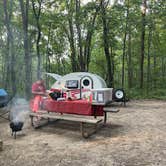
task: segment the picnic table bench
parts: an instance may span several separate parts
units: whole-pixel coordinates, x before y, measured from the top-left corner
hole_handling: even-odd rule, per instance
[[[107,113],[115,113],[119,112],[119,109],[117,109],[109,107],[105,107],[103,108],[104,114],[104,118],[100,116],[85,116],[69,114],[54,113],[46,111],[47,110],[40,110],[37,112],[31,112],[29,115],[31,119],[31,125],[35,128],[41,127],[37,125],[36,124],[34,118],[43,119],[47,119],[49,121],[51,119],[60,120],[64,120],[69,121],[76,122],[80,123],[80,129],[81,135],[85,138],[89,137],[91,135],[96,132],[98,128],[98,124],[104,121],[103,125],[104,124],[105,125],[107,121]],[[94,128],[93,130],[88,132],[88,131],[85,130],[85,124],[91,124],[95,127]]]
[[[55,113],[50,114],[46,111],[38,111],[37,113],[31,112],[29,115],[31,119],[31,125],[36,128],[37,127],[34,121],[34,117],[36,117],[40,119],[40,118],[43,119],[48,119],[63,120],[75,122],[79,122],[80,124],[80,129],[81,135],[85,138],[89,137],[91,135],[97,131],[97,127],[99,123],[103,121],[104,120],[100,117],[101,118],[97,118],[95,119],[94,117],[90,116],[83,117],[78,115],[58,114],[58,115]],[[94,126],[94,130],[89,132],[87,131],[85,131],[85,124],[93,124]]]

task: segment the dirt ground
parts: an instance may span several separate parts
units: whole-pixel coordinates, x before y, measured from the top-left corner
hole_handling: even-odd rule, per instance
[[[27,123],[24,127],[23,131],[19,133],[16,140],[12,138],[8,122],[4,120],[0,119],[0,137],[3,141],[3,150],[0,154],[0,166],[165,166],[166,164],[166,101],[152,100],[137,100],[135,101],[130,101],[126,107],[119,106],[121,111],[116,114],[109,114],[108,118],[108,122],[106,126],[101,128],[98,132],[87,139],[82,138],[79,131],[79,126],[77,123],[61,121],[53,122],[50,124],[36,130],[31,127],[28,120]]]

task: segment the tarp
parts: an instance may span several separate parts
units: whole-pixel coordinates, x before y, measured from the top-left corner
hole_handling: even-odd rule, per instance
[[[9,101],[9,97],[7,93],[4,89],[0,89],[0,108],[1,108],[7,105],[8,101]]]
[[[7,96],[8,95],[6,91],[4,89],[0,89],[0,96]]]
[[[44,98],[36,96],[30,102],[30,107],[33,112],[36,112],[41,109],[50,112],[55,112],[60,113],[73,114],[82,115],[95,116],[93,115],[99,116],[103,116],[103,106],[98,105],[96,106],[92,105],[91,101],[83,100],[64,100],[60,101],[54,100],[50,98]]]
[[[72,100],[58,101],[54,100],[47,98],[49,99],[44,99],[42,102],[43,109],[48,111],[53,112],[66,113],[70,114],[87,115],[92,116],[94,115],[94,111],[97,116],[102,116],[103,114],[103,107],[99,106],[95,106],[95,108],[91,103],[91,102],[84,100]]]

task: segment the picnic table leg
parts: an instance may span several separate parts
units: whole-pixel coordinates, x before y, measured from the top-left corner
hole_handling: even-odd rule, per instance
[[[50,118],[48,118],[48,124],[50,122]],[[48,113],[49,115],[49,111],[47,111]]]
[[[96,107],[94,107],[93,111],[94,109],[94,118],[96,119],[97,118],[96,111]]]
[[[38,129],[39,125],[36,120],[36,123],[34,119],[34,118],[38,118],[39,117],[30,115],[31,121],[31,126],[36,129],[37,127]]]
[[[94,118],[96,119],[97,118],[96,113],[96,109],[94,109]]]
[[[0,151],[4,150],[3,149],[3,142],[4,141],[0,140]]]
[[[83,134],[84,133],[83,122],[80,122],[80,131],[82,136],[84,137]]]
[[[97,129],[97,124],[98,126],[97,122],[93,127],[93,130],[92,130],[88,132],[87,133],[84,129],[84,124],[86,123],[80,122],[80,129],[82,136],[82,137],[87,138],[93,134],[96,133]]]
[[[104,124],[106,124],[107,118],[107,113],[108,112],[104,111]]]
[[[30,116],[31,122],[31,126],[34,127],[33,120],[33,116]]]
[[[80,122],[80,129],[82,136],[82,137],[87,138],[89,137],[87,136],[89,136],[87,132],[84,131],[84,123],[82,122]]]

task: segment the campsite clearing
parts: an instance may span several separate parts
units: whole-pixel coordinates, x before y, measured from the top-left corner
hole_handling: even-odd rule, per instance
[[[154,100],[137,100],[127,103],[127,107],[119,106],[115,106],[121,110],[116,114],[108,114],[108,118],[106,126],[100,129],[98,132],[87,139],[81,138],[79,131],[79,126],[76,122],[62,121],[53,122],[36,130],[31,127],[29,116],[22,132],[18,133],[16,141],[12,136],[11,138],[9,124],[6,120],[0,119],[0,138],[3,142],[3,151],[0,152],[0,165],[3,166],[56,166],[54,165],[63,166],[107,166],[145,166],[154,165],[165,166],[166,164],[166,101]]]

